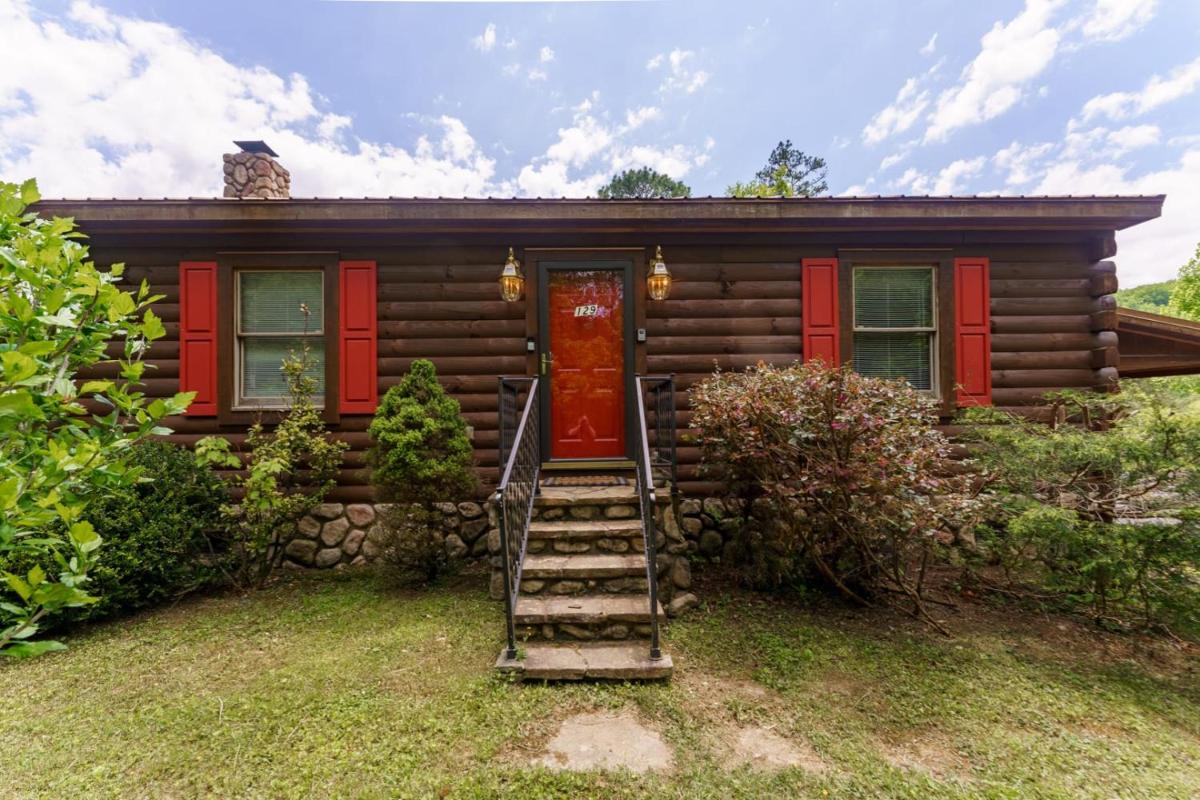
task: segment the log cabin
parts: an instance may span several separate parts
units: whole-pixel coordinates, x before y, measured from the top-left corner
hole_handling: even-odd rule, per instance
[[[1116,301],[1115,232],[1160,216],[1164,197],[852,197],[666,200],[290,198],[290,180],[263,143],[242,143],[243,152],[225,157],[225,198],[46,200],[36,206],[38,213],[76,218],[98,263],[124,262],[128,281],[146,280],[163,299],[157,308],[170,334],[152,347],[147,393],[197,392],[188,414],[169,423],[179,444],[217,433],[241,445],[251,421],[281,405],[280,356],[303,335],[320,354],[318,399],[332,435],[350,444],[330,516],[371,503],[374,497],[365,465],[368,425],[379,398],[419,358],[431,359],[470,427],[481,484],[486,494],[574,468],[606,473],[636,467],[636,489],[615,487],[599,501],[604,531],[562,530],[562,516],[595,526],[566,488],[496,494],[491,516],[454,544],[493,556],[492,594],[508,600],[508,667],[515,667],[515,638],[593,638],[599,641],[652,636],[651,657],[619,657],[607,673],[594,664],[571,673],[657,677],[663,673],[657,639],[658,601],[690,585],[686,557],[721,555],[719,516],[699,500],[715,489],[698,470],[699,448],[687,438],[689,388],[713,371],[821,357],[872,375],[904,378],[936,399],[946,421],[963,405],[990,404],[1036,417],[1047,390],[1115,388],[1121,356]],[[361,542],[337,552],[326,539],[295,555],[301,563],[327,565],[362,559]],[[599,587],[608,604],[577,613],[553,605],[573,586]],[[612,600],[640,573],[651,604],[639,615]],[[662,515],[652,472],[668,466],[679,514]],[[551,563],[544,554],[577,553],[576,566]],[[593,544],[561,548],[557,537],[577,536]],[[532,583],[546,584],[554,594],[526,596]],[[301,302],[313,311],[313,323],[297,322]],[[538,677],[536,657],[520,668]],[[657,524],[669,537],[647,534]]]

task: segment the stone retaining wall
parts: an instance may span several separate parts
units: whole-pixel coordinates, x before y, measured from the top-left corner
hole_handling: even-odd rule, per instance
[[[298,522],[295,538],[287,545],[285,565],[295,568],[333,568],[343,565],[363,565],[377,557],[385,538],[379,517],[387,508],[387,504],[357,504],[322,503]],[[476,502],[436,503],[436,508],[443,513],[442,542],[452,560],[487,555],[487,532],[491,526],[487,507]]]
[[[741,518],[717,498],[687,498],[660,506],[657,513],[659,576],[659,593],[665,606],[678,592],[692,588],[690,557],[699,556],[714,563],[729,559],[732,535]],[[363,565],[376,557],[384,538],[378,517],[387,505],[323,503],[299,521],[296,538],[286,548],[288,566],[311,568],[333,568],[342,565]],[[488,558],[492,569],[491,596],[503,599],[499,533],[490,502],[437,503],[436,508],[443,514],[443,544],[451,559]],[[608,519],[625,519],[637,514],[631,505],[615,505],[607,508],[585,507],[569,509],[551,508],[538,511],[546,520],[569,513],[573,515],[602,515]],[[597,542],[598,549],[621,553],[641,548],[641,543],[616,538]]]

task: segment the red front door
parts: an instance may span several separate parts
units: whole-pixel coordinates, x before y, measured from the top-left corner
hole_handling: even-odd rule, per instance
[[[547,271],[547,295],[551,457],[556,459],[621,458],[625,456],[625,345],[624,272],[612,269],[551,270]]]

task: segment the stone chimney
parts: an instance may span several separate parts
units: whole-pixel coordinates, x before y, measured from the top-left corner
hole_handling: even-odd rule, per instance
[[[235,141],[241,152],[223,155],[224,189],[223,194],[225,198],[279,199],[288,199],[290,195],[290,173],[275,160],[278,155],[264,141]]]

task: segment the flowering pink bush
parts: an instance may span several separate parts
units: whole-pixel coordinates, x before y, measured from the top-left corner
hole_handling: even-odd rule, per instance
[[[705,468],[724,481],[730,492],[750,502],[742,507],[766,508],[768,513],[743,518],[741,549],[756,583],[777,585],[814,575],[856,602],[867,604],[887,595],[909,597],[916,612],[927,618],[922,601],[926,568],[936,553],[937,535],[952,523],[959,528],[974,509],[969,480],[948,467],[949,443],[936,428],[936,402],[902,382],[863,377],[846,368],[832,370],[818,363],[783,368],[761,364],[742,373],[716,373],[692,389],[693,426],[701,443]]]

